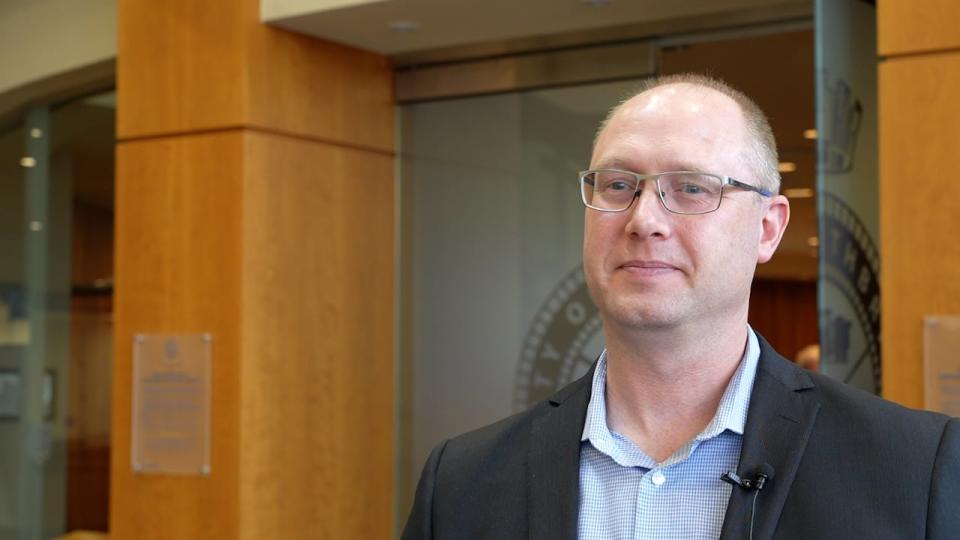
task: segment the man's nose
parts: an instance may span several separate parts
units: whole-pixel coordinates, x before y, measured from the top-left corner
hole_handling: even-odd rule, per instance
[[[625,211],[631,214],[625,228],[627,233],[638,238],[655,237],[666,237],[669,232],[669,223],[670,213],[665,209],[659,196],[657,183],[652,179],[645,179],[639,187],[639,191],[636,195],[632,206]]]

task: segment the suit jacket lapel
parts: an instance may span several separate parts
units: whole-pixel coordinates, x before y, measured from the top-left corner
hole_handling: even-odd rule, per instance
[[[528,495],[529,506],[528,523],[530,538],[547,540],[566,539],[576,540],[579,505],[579,470],[581,437],[590,396],[593,368],[584,377],[559,392],[548,401],[548,410],[534,421],[530,435]]]
[[[759,539],[772,537],[813,427],[820,405],[814,396],[812,379],[802,370],[779,356],[761,336],[759,340],[761,353],[751,398],[739,464],[739,475],[752,478],[760,464],[766,463],[773,467],[775,473],[772,479],[757,497],[756,514],[753,518],[754,538]],[[721,535],[722,539],[748,539],[754,492],[734,487],[728,506]]]

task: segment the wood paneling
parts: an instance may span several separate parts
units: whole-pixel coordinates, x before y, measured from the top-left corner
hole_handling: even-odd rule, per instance
[[[251,24],[248,34],[248,81],[247,124],[327,141],[370,148],[391,153],[394,142],[392,69],[386,57],[346,46],[303,36],[263,25],[258,20]]]
[[[113,274],[113,232],[114,228],[113,211],[75,199],[73,205],[71,268],[72,284],[89,286],[99,279],[111,278]]]
[[[239,444],[240,356],[242,253],[241,218],[243,136],[242,132],[163,139],[119,144],[117,159],[115,328],[110,536],[121,539],[134,538],[236,538],[238,529]],[[187,333],[210,332],[214,335],[214,357],[212,373],[212,471],[210,477],[133,474],[130,459],[131,437],[132,341],[134,333]]]
[[[392,72],[388,60],[380,55],[268,27],[260,22],[258,0],[165,0],[161,9],[156,3],[137,0],[119,0],[118,106],[123,113],[118,116],[118,135],[120,139],[236,127],[256,127],[319,140],[392,152],[394,135],[392,123]]]
[[[171,133],[241,125],[244,119],[246,94],[245,85],[244,44],[247,27],[244,22],[250,15],[250,1],[222,0],[166,0],[161,4],[140,0],[118,0],[118,61],[117,66],[118,108],[117,128],[119,139],[162,133]]]
[[[75,292],[71,295],[68,419],[67,530],[79,529],[104,531],[108,530],[109,496],[109,457],[110,453],[111,401],[110,385],[112,368],[112,294],[79,294]],[[72,212],[71,282],[75,285],[90,286],[95,280],[113,277],[113,212],[74,198]],[[74,186],[83,179],[76,176],[86,168],[74,167]]]
[[[798,352],[804,347],[819,343],[817,301],[817,282],[811,281],[758,279],[753,282],[750,301],[749,321],[754,330],[762,334],[780,354],[791,360],[795,360]]]
[[[133,332],[213,332],[215,338],[212,474],[210,478],[133,475],[130,471],[130,406],[114,408],[114,489],[111,532],[119,538],[388,538],[393,530],[393,164],[390,156],[267,134],[238,132],[125,143],[119,147],[118,172],[115,401],[130,403],[130,349]]]
[[[67,530],[108,531],[108,522],[109,477],[110,449],[109,445],[89,445],[79,439],[70,439],[68,443],[67,508]]]
[[[955,0],[886,0],[877,2],[878,54],[885,56],[926,51],[960,48],[960,32],[957,27],[960,22],[960,3]]]
[[[239,538],[389,538],[393,531],[393,280],[393,116],[392,73],[387,59],[374,54],[273,29],[260,23],[258,0],[172,0],[161,3],[121,0],[118,105],[116,312],[111,513],[112,538],[234,539]],[[135,475],[130,470],[131,342],[134,333],[214,333],[211,477]]]
[[[255,133],[246,137],[247,168],[244,201],[243,351],[241,421],[244,430],[241,451],[241,537],[246,538],[389,538],[393,531],[393,282],[393,160],[389,157]]]
[[[923,407],[923,379],[922,318],[928,314],[960,313],[960,184],[950,172],[960,154],[960,140],[955,136],[956,126],[960,125],[960,56],[959,52],[888,60],[879,65],[879,122],[882,322],[883,350],[883,388],[885,397],[913,407]]]
[[[108,531],[110,466],[111,399],[110,386],[112,367],[112,333],[111,298],[107,296],[87,296],[72,298],[70,320],[71,331],[70,340],[69,391],[67,502],[67,530],[82,529]]]

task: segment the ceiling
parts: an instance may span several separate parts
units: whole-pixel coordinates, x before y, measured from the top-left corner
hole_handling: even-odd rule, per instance
[[[388,55],[395,55],[430,49],[438,49],[521,38],[618,28],[627,25],[694,17],[707,20],[735,13],[763,11],[772,15],[812,10],[812,0],[485,0],[261,0],[261,18],[266,23],[312,36],[347,44]]]

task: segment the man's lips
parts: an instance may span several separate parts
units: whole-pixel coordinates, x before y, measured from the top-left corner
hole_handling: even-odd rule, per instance
[[[663,261],[655,260],[630,260],[619,265],[618,269],[624,270],[635,275],[658,275],[681,270],[676,266]]]
[[[677,270],[678,268],[671,264],[662,261],[652,260],[631,260],[620,265],[620,268],[633,269],[633,268],[640,269],[660,269]]]

